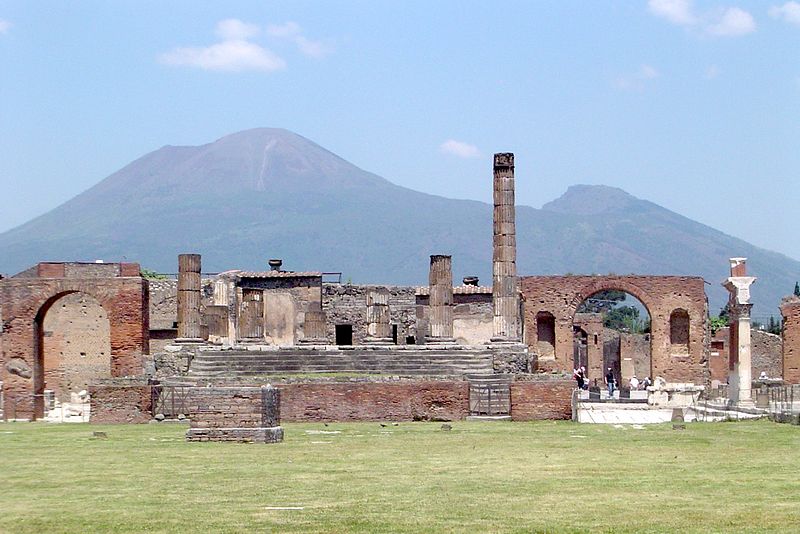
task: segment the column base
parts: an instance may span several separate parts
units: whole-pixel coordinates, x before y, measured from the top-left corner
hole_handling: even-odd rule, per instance
[[[173,340],[173,343],[178,344],[204,344],[206,341],[201,338],[177,338]]]
[[[439,344],[455,344],[456,342],[455,338],[437,338],[425,337],[425,344],[434,344],[432,345]]]
[[[368,345],[395,345],[394,341],[391,337],[387,338],[373,338],[367,337],[363,339],[363,344]]]

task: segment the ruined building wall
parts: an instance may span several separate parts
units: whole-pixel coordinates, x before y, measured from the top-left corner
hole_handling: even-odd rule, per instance
[[[784,300],[781,305],[781,311],[783,318],[783,344],[782,363],[783,379],[787,382],[794,384],[800,383],[800,298],[792,297]]]
[[[377,288],[386,288],[389,294],[390,323],[397,326],[397,334],[398,344],[404,344],[407,336],[413,336],[417,341],[420,337],[417,333],[417,314],[415,298],[416,287],[402,286],[384,286],[341,284],[333,284],[325,283],[323,287],[322,305],[327,317],[327,339],[330,344],[335,343],[335,325],[352,325],[353,331],[353,344],[362,345],[367,334],[367,311],[366,296],[368,291]]]
[[[494,319],[492,295],[490,288],[468,286],[458,286],[454,288],[453,303],[453,336],[457,343],[465,345],[479,345],[489,343],[493,333],[493,323]],[[417,315],[420,320],[420,330],[429,322],[429,297],[427,293],[427,288],[421,288],[416,295]]]
[[[36,267],[36,276],[11,277],[0,281],[0,311],[3,339],[0,374],[6,402],[16,402],[18,418],[41,416],[41,402],[33,395],[40,392],[44,381],[43,362],[39,355],[39,333],[44,331],[43,322],[52,305],[65,295],[79,292],[91,296],[104,308],[110,324],[110,376],[134,376],[143,373],[143,354],[147,353],[149,337],[148,287],[140,276],[138,264],[116,264],[99,267],[93,264],[76,264],[43,263]],[[117,274],[113,277],[105,278],[96,276],[98,268],[104,276],[107,271]]]
[[[111,358],[110,325],[107,314],[101,305],[89,295],[74,293],[65,296],[54,302],[44,319],[42,344],[44,379],[44,389],[54,390],[55,398],[63,402],[70,400],[70,393],[84,391],[93,380],[111,377]]]
[[[537,350],[538,339],[536,318],[538,313],[551,313],[555,320],[555,349],[552,357],[538,357],[536,361],[538,370],[567,372],[571,369],[573,350],[573,321],[577,308],[585,299],[601,290],[620,290],[629,293],[638,299],[647,307],[652,323],[652,351],[651,356],[652,376],[661,376],[672,382],[705,383],[705,367],[707,359],[707,305],[703,279],[699,277],[665,276],[610,276],[536,276],[520,278],[520,285],[524,300],[525,340],[532,352]],[[688,344],[672,345],[670,318],[675,310],[685,310],[689,318]]]
[[[780,336],[754,329],[751,333],[751,375],[753,379],[757,379],[764,370],[770,378],[781,378],[783,373],[782,366],[782,341]],[[711,385],[724,384],[728,382],[729,366],[729,354],[730,330],[727,326],[717,330],[711,339],[711,346],[709,362]]]
[[[150,353],[154,354],[163,351],[165,346],[173,342],[177,336],[177,294],[178,288],[177,279],[170,278],[159,280],[147,280],[150,298],[149,310],[150,316]],[[213,279],[203,278],[201,288],[201,317],[204,316],[206,307],[212,304],[213,294]]]

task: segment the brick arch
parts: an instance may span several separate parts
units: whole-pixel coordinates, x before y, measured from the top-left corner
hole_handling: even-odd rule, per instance
[[[707,303],[703,279],[699,277],[677,276],[619,276],[615,275],[597,276],[565,276],[529,276],[520,278],[520,291],[525,296],[524,313],[526,342],[531,352],[535,354],[538,341],[534,328],[536,314],[543,311],[551,312],[556,318],[556,353],[554,358],[536,359],[536,365],[539,371],[569,372],[572,355],[572,327],[577,309],[581,302],[596,292],[604,290],[618,290],[631,294],[645,306],[651,319],[651,376],[662,376],[669,381],[701,384],[705,382],[705,365],[708,353],[707,324]],[[678,353],[672,350],[669,340],[669,317],[672,310],[679,307],[686,309],[691,316],[690,327],[692,332],[688,352]]]
[[[142,375],[143,369],[143,357],[149,350],[148,292],[146,282],[140,277],[138,264],[102,264],[105,271],[99,276],[93,264],[50,264],[37,266],[16,276],[0,281],[0,307],[3,324],[2,334],[3,338],[0,374],[7,406],[13,403],[14,413],[7,413],[7,417],[36,419],[42,413],[36,401],[34,377],[37,364],[39,324],[50,307],[63,296],[74,293],[84,293],[96,300],[104,308],[110,324],[111,352],[111,377]],[[29,370],[30,378],[9,370],[8,365]]]

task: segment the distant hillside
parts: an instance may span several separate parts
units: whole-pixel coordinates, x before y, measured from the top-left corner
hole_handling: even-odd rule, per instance
[[[454,255],[454,279],[477,274],[485,284],[491,280],[491,206],[480,202],[448,199],[407,189],[360,169],[301,136],[282,129],[246,130],[198,147],[164,147],[137,160],[52,211],[0,235],[0,272],[13,273],[42,260],[130,260],[163,272],[175,272],[178,252],[202,252],[204,270],[211,272],[234,268],[265,268],[268,257],[282,257],[287,269],[343,271],[345,279],[367,283],[426,284],[429,255],[436,252]],[[748,256],[752,273],[760,278],[753,291],[759,314],[777,313],[779,298],[791,291],[800,275],[800,262],[756,247],[612,187],[581,185],[571,187],[562,197],[538,209],[517,206],[519,272],[523,274],[616,273],[701,275],[707,279],[712,311],[717,311],[727,298],[719,283],[726,275],[728,256]],[[491,174],[487,167],[487,197],[491,189]],[[518,175],[518,181],[537,179]]]

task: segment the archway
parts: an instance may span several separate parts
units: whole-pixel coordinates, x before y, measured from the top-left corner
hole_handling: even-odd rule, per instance
[[[111,377],[111,326],[108,314],[99,301],[85,292],[69,291],[52,296],[40,309],[35,320],[35,335],[36,349],[34,366],[35,417],[44,417],[47,411],[59,405],[76,410],[76,404],[83,402],[78,397],[80,393],[86,391],[90,382],[96,379]]]
[[[650,333],[651,320],[649,311],[645,304],[631,293],[622,289],[599,289],[583,299],[577,307],[573,319],[573,365],[586,367],[590,385],[602,386],[608,369],[612,370],[617,384],[626,388],[630,385],[632,377],[636,376],[639,381],[652,375],[652,341]]]

